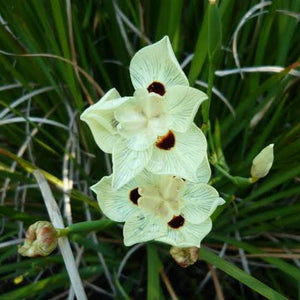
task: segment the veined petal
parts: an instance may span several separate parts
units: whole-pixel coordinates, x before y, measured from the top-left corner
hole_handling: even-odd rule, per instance
[[[153,148],[151,147],[143,151],[136,151],[129,149],[125,140],[121,138],[115,145],[113,149],[113,177],[112,182],[114,190],[120,188],[132,179],[139,173],[143,170],[145,166],[148,162],[151,156]]]
[[[197,112],[200,105],[203,101],[207,99],[207,95],[199,90],[191,87],[183,86],[171,86],[166,95],[164,100],[169,122],[170,129],[177,131],[182,132],[186,131],[191,124]]]
[[[171,86],[178,85],[183,85],[188,86],[188,81],[177,60],[174,53],[168,37],[167,36],[157,42],[143,48],[136,53],[132,59],[130,65],[130,74],[132,83],[135,89],[142,88],[146,89],[154,82],[161,83],[166,90]]]
[[[117,122],[114,116],[113,109],[121,105],[128,100],[125,98],[120,98],[120,96],[116,89],[112,89],[106,93],[103,98],[95,104],[91,106],[82,113],[80,118],[87,123],[98,146],[105,152],[112,153],[113,146],[118,139],[116,128]]]
[[[101,209],[106,216],[111,219],[118,222],[123,222],[129,217],[137,211],[138,211],[138,207],[135,203],[136,199],[132,199],[131,192],[138,188],[136,181],[134,179],[120,189],[116,191],[112,189],[112,175],[103,177],[99,182],[91,187],[92,191],[96,193],[97,197],[98,203]]]
[[[211,176],[211,169],[209,163],[207,154],[206,156],[205,154],[204,158],[199,166],[197,170],[197,182],[208,183],[209,180]]]
[[[128,137],[126,139],[127,147],[134,151],[144,151],[150,147],[152,148],[154,143],[155,143],[157,136],[150,130],[143,130],[138,134],[134,136]]]
[[[115,144],[120,137],[119,135],[108,130],[106,126],[103,126],[103,124],[107,123],[103,120],[101,123],[100,118],[90,118],[87,122],[92,133],[94,139],[99,148],[103,151],[107,153],[112,153],[114,144]]]
[[[148,241],[162,236],[166,234],[167,230],[167,225],[163,223],[161,219],[150,215],[141,211],[139,211],[131,215],[126,221],[123,229],[124,239],[124,243],[126,246],[130,246],[134,244]]]
[[[113,117],[113,113],[108,111],[103,112],[105,113],[98,112],[102,110],[103,104],[104,103],[108,102],[110,103],[114,103],[114,100],[118,100],[122,99],[116,89],[112,88],[114,89],[109,90],[98,102],[90,106],[81,114],[80,119],[84,121],[88,124],[92,131],[93,131],[93,123],[99,124],[105,128],[107,130],[114,133],[115,129],[113,127],[111,120]]]
[[[114,88],[112,88],[98,101],[94,104],[89,107],[82,113],[81,118],[86,118],[92,112],[99,112],[99,111],[115,109],[130,99],[132,98],[130,97],[121,97],[117,90]]]
[[[119,93],[115,88],[110,89],[107,93],[106,91],[105,95],[101,98],[101,101],[102,103],[108,101],[115,99],[121,98],[120,94]],[[95,104],[94,104],[95,106],[98,102],[99,104],[99,101]]]
[[[117,121],[121,123],[123,122],[127,123],[132,121],[133,122],[142,122],[145,120],[145,116],[142,113],[141,105],[140,104],[138,99],[133,97],[132,97],[121,107],[116,109],[114,114]]]
[[[210,217],[208,219],[199,224],[192,224],[186,220],[183,226],[179,228],[175,229],[169,227],[166,236],[159,238],[154,239],[177,247],[200,247],[202,239],[210,232],[212,227],[212,223]]]
[[[205,136],[199,128],[193,123],[185,133],[177,132],[172,132],[175,138],[175,142],[173,147],[167,150],[161,149],[156,146],[153,147],[153,153],[151,159],[146,167],[150,172],[158,174],[163,174],[176,175],[190,181],[197,182],[197,176],[196,172],[203,159],[206,154],[207,144]]]
[[[138,186],[142,187],[143,186],[153,186],[158,184],[161,178],[161,176],[152,173],[145,169],[136,177],[135,178],[138,183]]]
[[[212,215],[218,205],[224,204],[226,202],[221,198],[220,198],[218,193],[213,187],[208,185],[204,183],[200,183],[196,184],[194,183],[186,182],[186,186],[183,197],[183,204],[182,213],[185,219],[193,224],[197,224],[201,223]]]

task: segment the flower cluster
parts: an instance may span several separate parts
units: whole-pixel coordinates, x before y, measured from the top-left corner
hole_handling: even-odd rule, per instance
[[[84,111],[81,117],[89,126],[97,144],[104,152],[112,153],[113,175],[104,178],[91,188],[97,195],[100,207],[106,216],[116,221],[124,222],[124,241],[126,245],[152,240],[157,240],[179,247],[199,247],[202,239],[211,229],[211,215],[218,206],[224,203],[215,189],[207,184],[211,174],[207,156],[207,144],[205,136],[193,121],[200,105],[208,97],[203,92],[191,87],[174,54],[168,36],[158,42],[142,49],[135,54],[130,64],[130,75],[135,91],[132,97],[121,97],[115,88],[108,91],[101,100]]]

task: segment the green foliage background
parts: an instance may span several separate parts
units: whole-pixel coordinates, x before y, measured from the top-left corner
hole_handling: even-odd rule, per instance
[[[58,295],[66,299],[70,285],[61,256],[57,252],[46,258],[25,259],[17,255],[17,244],[24,235],[24,229],[34,221],[48,218],[40,192],[31,173],[34,168],[43,169],[62,211],[70,194],[72,218],[66,214],[66,223],[99,219],[103,217],[88,187],[110,172],[109,158],[98,149],[86,125],[79,121],[79,114],[93,101],[97,101],[103,92],[115,86],[122,95],[133,94],[128,68],[131,57],[140,48],[165,36],[169,36],[178,60],[183,63],[191,84],[205,91],[209,68],[207,55],[208,23],[208,1],[158,0],[81,1],[39,0],[0,0],[0,7],[0,127],[1,228],[0,245],[0,299],[51,299]],[[122,228],[117,224],[102,228],[95,234],[83,235],[75,234],[70,237],[75,255],[82,251],[79,267],[82,278],[90,282],[85,286],[89,298],[97,297],[123,299],[177,299],[169,293],[164,276],[160,278],[159,271],[163,269],[178,297],[182,299],[209,299],[215,297],[218,287],[226,299],[259,299],[261,294],[270,299],[297,299],[300,294],[299,178],[300,172],[300,97],[299,74],[300,36],[299,32],[300,2],[295,0],[253,1],[221,0],[219,4],[222,33],[222,48],[215,65],[217,71],[238,69],[234,57],[233,46],[236,41],[238,58],[242,67],[263,67],[246,73],[222,76],[217,72],[213,82],[218,94],[213,94],[210,113],[209,155],[212,163],[233,175],[249,177],[252,158],[264,147],[271,143],[275,144],[275,162],[269,176],[242,190],[214,167],[212,183],[228,203],[214,215],[214,227],[203,243],[199,262],[187,269],[179,268],[168,254],[168,246],[155,243],[134,248],[129,260],[122,260],[131,250],[122,245]],[[211,280],[207,263],[217,266],[218,285]],[[263,66],[282,66],[284,71],[273,73]],[[99,253],[103,255],[108,272],[104,272]],[[247,18],[247,12],[260,3],[260,6]],[[118,271],[122,261],[126,263],[120,277]],[[14,283],[14,279],[23,276],[20,284]],[[197,124],[201,126],[201,113],[197,117]]]

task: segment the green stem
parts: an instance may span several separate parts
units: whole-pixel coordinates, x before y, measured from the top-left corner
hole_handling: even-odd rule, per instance
[[[115,223],[115,222],[112,221],[107,219],[100,219],[102,220],[91,221],[81,222],[73,224],[67,227],[62,229],[56,228],[58,236],[59,237],[65,236],[71,233],[87,232],[91,231],[98,230],[105,228]]]
[[[237,186],[242,188],[246,188],[247,187],[251,184],[253,183],[250,178],[248,178],[237,176],[233,176],[231,175],[219,165],[217,164],[214,165],[214,166],[218,171],[232,182]]]
[[[223,175],[231,181],[233,180],[233,176],[232,176],[225,170],[220,166],[217,164],[215,164],[214,167]]]

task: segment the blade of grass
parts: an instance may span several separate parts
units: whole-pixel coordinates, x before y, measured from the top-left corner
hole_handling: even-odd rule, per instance
[[[199,253],[199,257],[209,263],[215,266],[237,280],[268,299],[281,300],[285,299],[286,300],[288,299],[263,283],[257,279],[237,267],[233,264],[225,260],[214,254],[210,251],[204,248],[200,248]]]
[[[156,247],[154,244],[148,243],[147,246],[147,299],[150,300],[156,300],[160,299],[160,280],[159,275],[160,271],[163,267],[158,255]]]
[[[262,260],[265,261],[271,265],[273,265],[286,274],[288,274],[292,278],[298,281],[300,280],[300,274],[299,269],[292,265],[282,260],[283,259],[275,258],[261,257]],[[224,236],[217,235],[215,234],[211,234],[211,237],[215,239],[238,247],[241,248],[250,253],[264,253],[264,252],[256,247],[244,242],[238,241],[232,238]]]

